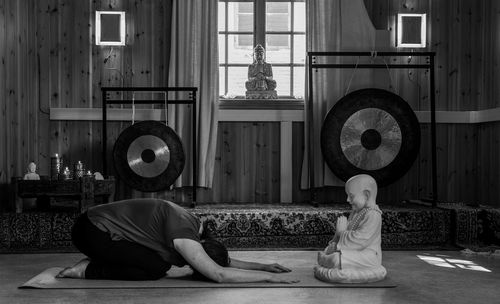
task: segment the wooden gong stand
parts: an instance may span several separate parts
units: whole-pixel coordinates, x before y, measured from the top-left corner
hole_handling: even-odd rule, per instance
[[[192,171],[193,176],[192,197],[191,207],[196,207],[196,201],[197,163],[196,130],[196,95],[198,88],[194,87],[101,87],[102,99],[102,150],[103,174],[107,177],[107,106],[113,104],[165,104],[165,100],[117,100],[109,99],[109,92],[160,92],[165,93],[168,97],[168,92],[188,92],[189,96],[188,99],[180,99],[168,100],[168,104],[187,104],[193,106],[192,111]]]
[[[435,62],[435,52],[336,52],[308,52],[307,55],[309,84],[308,85],[308,101],[309,105],[308,109],[309,133],[308,156],[311,197],[311,204],[317,207],[315,184],[313,160],[311,148],[314,142],[313,137],[313,129],[311,124],[313,120],[313,69],[326,69],[330,68],[337,69],[354,69],[358,68],[367,69],[428,69],[430,74],[429,80],[430,84],[429,88],[430,100],[431,133],[432,173],[432,195],[430,200],[434,208],[437,203],[437,170],[436,139],[435,97],[435,74],[434,70]],[[413,57],[428,57],[427,64],[379,64],[375,63],[353,64],[346,64],[342,63],[334,64],[320,64],[316,63],[316,58],[321,57],[345,57],[349,56],[368,57],[373,57],[374,55],[379,56],[404,57],[412,56]]]

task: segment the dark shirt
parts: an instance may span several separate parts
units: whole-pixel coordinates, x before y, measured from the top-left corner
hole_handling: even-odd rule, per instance
[[[126,240],[140,244],[153,250],[159,253],[164,260],[172,265],[183,266],[187,264],[180,254],[176,251],[173,244],[173,240],[178,238],[191,239],[200,242],[199,234],[200,222],[198,218],[181,207],[171,202],[158,199],[148,199],[133,199],[114,202],[89,208],[87,213],[90,221],[101,230],[109,233],[113,240]]]

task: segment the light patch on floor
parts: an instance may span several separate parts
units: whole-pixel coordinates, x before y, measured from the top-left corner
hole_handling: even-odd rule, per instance
[[[458,268],[470,270],[481,271],[486,272],[490,272],[492,271],[486,268],[476,264],[475,262],[468,260],[461,259],[445,258],[447,256],[439,255],[434,256],[427,254],[429,255],[417,255],[418,258],[432,265],[441,267],[450,268]]]

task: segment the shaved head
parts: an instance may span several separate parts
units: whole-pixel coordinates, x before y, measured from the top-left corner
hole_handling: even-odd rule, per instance
[[[377,195],[377,188],[378,190],[377,184],[375,180],[372,176],[365,174],[360,174],[352,177],[346,182],[346,191],[349,196],[349,193],[354,196],[360,193],[366,193],[366,198],[369,204],[374,203],[376,199]]]
[[[365,190],[374,191],[374,192],[376,196],[377,188],[377,184],[375,180],[372,176],[365,174],[360,174],[352,177],[346,182],[346,186],[348,184],[355,184],[360,186],[364,189],[361,190]]]

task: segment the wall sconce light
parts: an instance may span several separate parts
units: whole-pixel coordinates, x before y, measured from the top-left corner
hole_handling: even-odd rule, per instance
[[[125,12],[121,11],[96,11],[96,31],[95,35],[96,41],[96,45],[125,46]]]
[[[426,48],[426,14],[404,14],[402,13],[397,15],[397,34],[396,47],[405,48]]]

